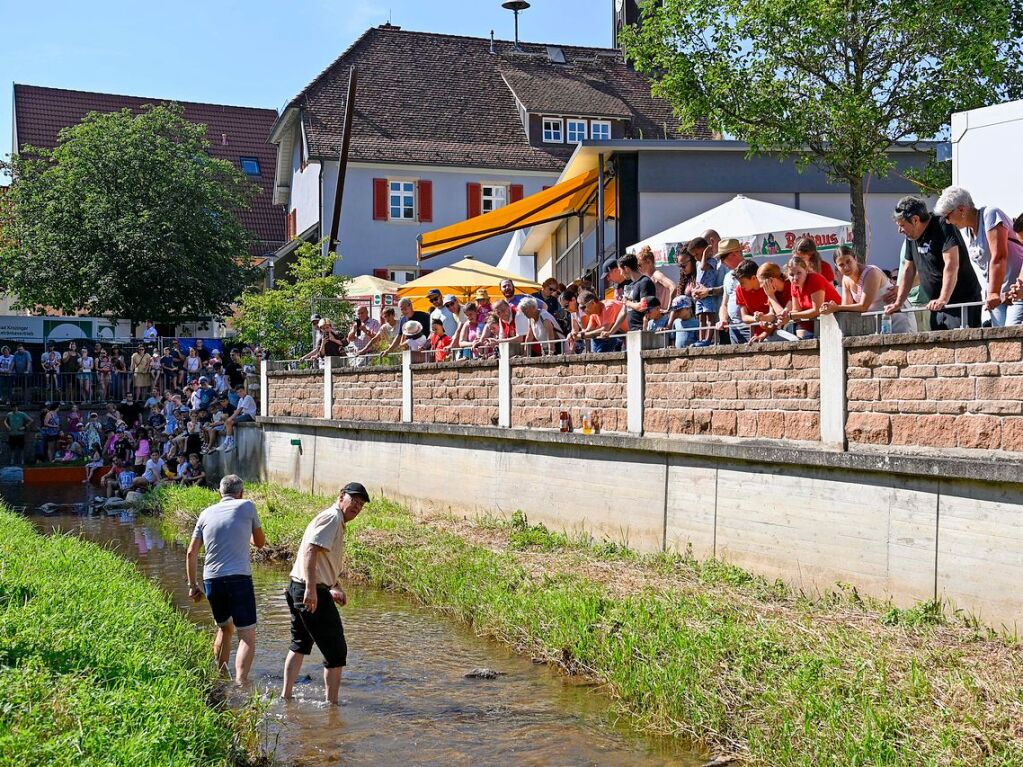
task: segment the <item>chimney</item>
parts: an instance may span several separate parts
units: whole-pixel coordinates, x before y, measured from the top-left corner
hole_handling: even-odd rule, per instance
[[[223,146],[227,146],[228,145],[228,141],[227,134],[222,132],[221,137],[221,142]]]
[[[491,30],[490,37],[490,54],[496,54],[496,49],[495,34],[494,30]]]

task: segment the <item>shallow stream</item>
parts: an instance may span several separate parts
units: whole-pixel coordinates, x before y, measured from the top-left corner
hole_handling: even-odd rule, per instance
[[[280,764],[311,767],[404,765],[532,767],[608,765],[639,767],[700,765],[704,760],[675,739],[643,736],[614,718],[608,699],[595,687],[578,685],[545,666],[532,663],[500,643],[479,638],[458,622],[388,592],[353,584],[343,616],[350,653],[343,680],[341,708],[324,708],[321,659],[316,650],[307,660],[295,700],[287,705],[278,699],[283,659],[289,642],[289,620],[283,592],[288,572],[276,566],[256,566],[254,575],[260,619],[252,678],[258,690],[270,699],[265,738]],[[2,484],[0,493],[11,506],[23,507],[43,532],[68,531],[108,546],[133,562],[162,588],[192,621],[209,628],[212,624],[207,603],[194,604],[188,599],[184,573],[184,547],[163,539],[154,520],[127,513],[117,516],[89,516],[84,512],[94,491],[84,486],[40,487]],[[495,680],[466,679],[466,671],[485,666],[503,673]],[[55,515],[41,516],[37,510],[43,502],[62,504]]]

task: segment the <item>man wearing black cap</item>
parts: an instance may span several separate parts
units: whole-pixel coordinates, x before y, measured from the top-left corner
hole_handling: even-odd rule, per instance
[[[614,288],[614,300],[622,303],[624,296],[624,286],[627,280],[622,271],[615,256],[611,256],[605,260],[602,266],[602,272],[601,283],[605,289]],[[600,300],[604,300],[604,296],[597,296]]]
[[[309,654],[314,643],[324,656],[324,679],[327,703],[337,705],[342,672],[347,660],[347,648],[341,619],[335,604],[344,605],[348,599],[339,582],[344,550],[344,536],[346,525],[356,518],[370,498],[363,484],[351,482],[340,491],[337,502],[316,516],[306,528],[291,573],[286,598],[291,614],[291,645],[285,662],[282,698],[291,701],[294,684],[300,672],[305,656]]]

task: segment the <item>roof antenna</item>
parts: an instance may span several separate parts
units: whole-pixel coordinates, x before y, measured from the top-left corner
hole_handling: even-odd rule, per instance
[[[495,33],[492,29],[490,35],[491,39],[490,44],[490,54],[496,54],[496,50]]]
[[[506,9],[514,12],[515,20],[515,40],[514,49],[518,52],[524,52],[519,41],[519,13],[529,8],[531,4],[525,0],[508,0],[502,3],[502,7]]]

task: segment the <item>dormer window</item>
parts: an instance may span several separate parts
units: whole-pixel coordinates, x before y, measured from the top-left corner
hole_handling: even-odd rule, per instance
[[[586,120],[569,118],[566,121],[567,142],[572,143],[579,143],[586,140],[588,133]]]
[[[563,122],[561,118],[543,118],[542,124],[543,128],[543,141],[546,143],[564,143]]]
[[[590,125],[590,135],[592,140],[611,140],[611,123],[608,121],[603,121],[593,120]]]

